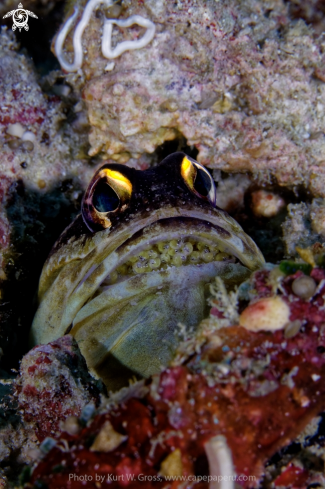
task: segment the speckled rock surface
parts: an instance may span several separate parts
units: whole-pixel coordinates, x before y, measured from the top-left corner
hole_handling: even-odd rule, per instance
[[[0,488],[8,487],[8,480],[13,480],[18,481],[18,477],[24,464],[32,464],[36,457],[38,441],[34,432],[28,427],[22,423],[17,407],[17,403],[13,400],[14,382],[13,375],[8,375],[2,369],[0,372],[1,377],[0,386],[0,397],[1,401],[0,406]]]
[[[286,251],[289,256],[294,256],[296,253],[296,247],[306,247],[314,244],[317,242],[324,243],[325,239],[325,204],[324,199],[315,199],[310,203],[302,202],[298,204],[290,204],[288,207],[288,215],[283,224],[283,237],[286,247]]]
[[[69,126],[62,127],[66,118],[60,98],[46,95],[41,89],[33,66],[26,56],[15,52],[18,47],[11,32],[2,28],[0,40],[1,69],[0,73],[1,107],[0,127],[1,157],[1,172],[4,190],[6,183],[22,179],[25,186],[38,191],[48,191],[59,180],[68,176],[82,178],[82,166],[84,162],[80,157],[80,148],[82,141],[79,134],[69,130]],[[89,178],[90,173],[83,178]]]
[[[47,436],[53,436],[60,432],[62,423],[70,416],[80,416],[83,408],[89,403],[93,403],[94,407],[99,404],[100,396],[99,382],[95,381],[89,374],[85,361],[80,352],[75,341],[72,336],[67,335],[48,345],[41,345],[34,348],[22,359],[20,370],[20,375],[15,384],[15,394],[19,408],[26,425],[34,431],[37,437],[41,441]]]
[[[89,374],[84,360],[72,336],[68,335],[49,345],[44,345],[34,348],[22,359],[19,375],[16,380],[9,378],[0,380],[0,393],[1,397],[0,414],[0,481],[15,483],[17,488],[18,477],[25,465],[34,463],[35,458],[40,456],[40,442],[46,437],[58,435],[68,417],[71,420],[81,416],[84,408],[93,409],[99,405],[101,393],[101,383],[93,379]],[[5,374],[1,370],[1,378]]]
[[[89,137],[91,155],[100,154],[115,161],[141,166],[148,164],[148,157],[160,144],[181,134],[199,151],[198,160],[204,164],[230,172],[251,172],[265,179],[273,175],[281,185],[291,186],[303,183],[317,196],[324,196],[325,169],[324,165],[325,141],[323,133],[325,127],[324,104],[325,89],[324,60],[324,40],[315,39],[303,21],[290,22],[285,5],[279,1],[263,2],[205,2],[182,0],[176,2],[124,1],[119,19],[139,14],[155,23],[156,31],[154,39],[145,48],[126,52],[114,60],[115,64],[113,71],[105,72],[108,60],[103,57],[100,44],[103,27],[104,10],[100,7],[91,17],[83,37],[86,49],[82,67],[82,76],[72,74],[68,76],[69,82],[82,88],[82,96],[86,102],[91,129]],[[114,44],[139,36],[138,26],[122,30],[115,28]],[[66,41],[67,50],[62,54],[66,60],[72,60],[71,32]]]

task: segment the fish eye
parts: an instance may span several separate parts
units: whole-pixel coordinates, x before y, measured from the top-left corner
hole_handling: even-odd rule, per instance
[[[99,212],[103,213],[115,211],[119,207],[120,200],[117,194],[109,184],[105,181],[100,180],[96,186],[94,191],[93,198],[92,202],[95,209]]]
[[[91,232],[93,232],[111,227],[111,218],[115,216],[126,209],[130,200],[132,192],[132,184],[128,178],[119,171],[114,168],[110,168],[106,165],[97,172],[90,183],[85,193],[82,203],[82,215],[85,223]]]
[[[212,186],[211,179],[210,175],[205,171],[199,168],[197,168],[197,172],[194,183],[194,189],[201,195],[205,197],[208,197],[210,191]]]
[[[211,205],[216,206],[216,189],[215,184],[210,174],[205,167],[196,161],[185,156],[182,161],[181,166],[181,174],[186,184],[191,191],[198,196],[204,200],[208,200],[211,204]]]

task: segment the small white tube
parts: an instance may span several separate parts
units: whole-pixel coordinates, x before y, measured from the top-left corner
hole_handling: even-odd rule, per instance
[[[104,23],[102,42],[102,52],[104,57],[111,59],[118,57],[124,52],[128,50],[138,49],[144,47],[153,39],[155,32],[155,24],[139,15],[134,15],[126,19],[122,20],[110,19],[106,19]],[[63,27],[57,36],[54,47],[55,53],[59,61],[62,68],[67,72],[76,72],[82,67],[83,59],[82,37],[85,29],[88,24],[93,11],[98,4],[103,3],[108,7],[113,5],[113,0],[89,0],[85,8],[82,16],[76,27],[73,37],[74,59],[72,63],[67,62],[63,56],[63,46],[67,36],[74,22],[78,15],[79,10],[76,6],[73,13],[67,20]],[[134,24],[137,24],[147,29],[146,33],[139,40],[131,41],[124,41],[118,44],[113,50],[111,46],[112,28],[112,24],[120,25],[122,27],[128,27]]]
[[[229,448],[225,437],[221,435],[216,436],[211,438],[204,446],[206,454],[208,459],[210,476],[215,476],[215,480],[211,481],[209,485],[209,489],[234,489],[234,471],[231,452]]]
[[[112,6],[112,0],[89,0],[85,8],[81,19],[76,28],[73,36],[74,58],[73,63],[69,63],[63,59],[63,53],[62,51],[65,40],[72,25],[78,14],[78,7],[75,7],[73,15],[69,17],[56,39],[54,49],[61,66],[66,72],[74,72],[81,68],[83,60],[82,35],[85,29],[88,24],[93,11],[98,4],[103,3],[108,6]]]
[[[124,51],[138,49],[144,47],[153,39],[155,32],[155,26],[153,22],[139,15],[134,15],[126,19],[122,20],[110,19],[105,19],[102,41],[102,53],[106,58],[111,59],[119,57]],[[139,25],[148,29],[141,39],[131,41],[124,41],[120,43],[112,50],[111,44],[113,24],[123,27],[128,27],[134,24]]]

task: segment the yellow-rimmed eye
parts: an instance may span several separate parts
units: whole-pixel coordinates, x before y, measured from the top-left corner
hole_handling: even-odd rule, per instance
[[[181,166],[181,174],[186,184],[191,191],[196,195],[205,200],[207,200],[214,206],[216,206],[216,188],[213,180],[211,176],[204,166],[196,161],[189,158],[185,156],[182,161]]]
[[[114,207],[115,202],[113,194],[117,195],[118,198],[123,205],[130,200],[132,192],[132,184],[128,178],[121,173],[117,171],[106,168],[100,170],[98,176],[100,180],[101,187],[96,186],[94,192],[94,197],[97,196],[102,203],[103,208],[100,212],[110,212],[114,210],[113,205]]]
[[[82,204],[82,214],[87,227],[92,231],[111,227],[111,217],[112,217],[125,209],[129,202],[132,194],[132,184],[130,180],[118,170],[105,167],[98,171],[90,183],[84,197]]]

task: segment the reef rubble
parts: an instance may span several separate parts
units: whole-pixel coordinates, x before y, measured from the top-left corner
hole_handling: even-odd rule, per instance
[[[255,273],[234,292],[227,292],[221,280],[217,279],[212,291],[210,316],[203,321],[196,336],[188,336],[181,345],[176,358],[171,366],[149,380],[134,384],[107,399],[103,397],[101,406],[87,423],[78,422],[79,429],[74,432],[68,429],[52,440],[47,452],[37,463],[24,487],[35,488],[43,484],[50,489],[59,487],[78,488],[83,480],[83,487],[152,487],[152,480],[158,488],[163,487],[174,477],[173,488],[182,487],[185,479],[190,486],[196,480],[198,487],[220,487],[212,484],[220,477],[229,477],[229,489],[235,480],[238,487],[279,487],[304,488],[312,484],[324,484],[322,448],[316,453],[312,464],[297,455],[274,465],[271,471],[264,467],[266,462],[280,449],[297,439],[313,417],[325,409],[325,312],[323,308],[325,288],[325,270],[317,267],[313,269],[306,263],[283,262],[279,267],[267,267]],[[286,322],[274,307],[269,310],[271,320],[279,326],[271,330],[265,326],[259,305],[264,301],[281,301],[287,308]],[[304,277],[315,286],[312,297],[303,298],[306,284],[295,285]],[[240,326],[244,315],[251,316],[247,326]],[[34,411],[34,422],[38,424],[40,413]],[[253,322],[260,323],[260,328],[251,326]],[[324,437],[317,440],[323,448]]]
[[[62,427],[61,424],[70,416],[80,416],[83,408],[88,404],[92,403],[94,407],[99,405],[100,397],[100,382],[95,381],[89,373],[85,361],[80,352],[75,341],[69,334],[48,345],[41,345],[34,348],[23,357],[20,368],[20,376],[15,385],[15,393],[20,411],[23,417],[25,426],[30,426],[34,431],[39,441],[43,441],[46,436],[54,436],[60,433]]]
[[[20,374],[17,379],[11,378],[0,381],[7,389],[1,392],[0,421],[0,458],[1,462],[0,475],[0,481],[17,482],[19,473],[26,464],[32,464],[39,455],[39,444],[48,436],[58,436],[69,417],[71,430],[73,417],[81,417],[99,405],[102,392],[101,383],[93,379],[89,373],[84,360],[73,338],[68,335],[49,345],[42,345],[34,348],[23,357],[20,367]]]

